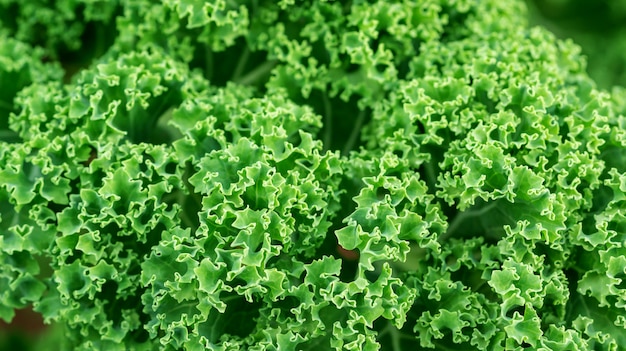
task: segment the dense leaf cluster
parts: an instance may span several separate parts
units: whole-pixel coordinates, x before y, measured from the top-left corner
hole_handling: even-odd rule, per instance
[[[626,95],[623,90],[603,91],[585,74],[585,61],[576,45],[526,23],[524,5],[515,0],[341,1],[66,0],[57,2],[0,0],[0,318],[9,322],[17,310],[30,306],[63,332],[67,350],[402,350],[406,349],[549,350],[626,350]]]

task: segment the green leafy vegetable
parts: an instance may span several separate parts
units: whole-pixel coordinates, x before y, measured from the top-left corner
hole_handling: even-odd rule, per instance
[[[9,323],[20,310],[31,307],[56,329],[52,336],[62,350],[403,350],[407,349],[548,350],[626,350],[626,89],[601,90],[588,76],[580,47],[527,23],[524,5],[518,1],[224,1],[170,0],[22,2],[0,1],[0,318]]]

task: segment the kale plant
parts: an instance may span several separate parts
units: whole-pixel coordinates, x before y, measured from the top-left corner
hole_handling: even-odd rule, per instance
[[[78,350],[568,350],[626,350],[626,90],[603,91],[586,73],[586,61],[579,47],[527,22],[525,4],[516,0],[351,0],[211,0],[0,0],[0,318],[9,323],[20,309],[31,307],[62,336],[59,349]]]

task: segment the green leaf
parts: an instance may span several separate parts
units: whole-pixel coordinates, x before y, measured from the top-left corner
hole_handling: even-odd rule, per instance
[[[529,344],[533,347],[536,346],[543,333],[541,329],[540,320],[535,310],[526,304],[523,316],[517,312],[514,312],[511,324],[504,328],[508,336],[514,339],[518,345],[522,345],[524,343]]]

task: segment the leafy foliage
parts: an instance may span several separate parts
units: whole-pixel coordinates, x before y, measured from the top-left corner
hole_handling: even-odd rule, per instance
[[[620,88],[604,92],[588,77],[579,46],[526,23],[524,5],[517,1],[218,1],[170,0],[23,2],[0,0],[0,80],[0,117],[0,319],[11,321],[16,311],[31,306],[65,338],[61,350],[400,350],[408,349],[549,350],[623,350],[626,343],[626,92]],[[30,17],[36,5],[43,10]]]

